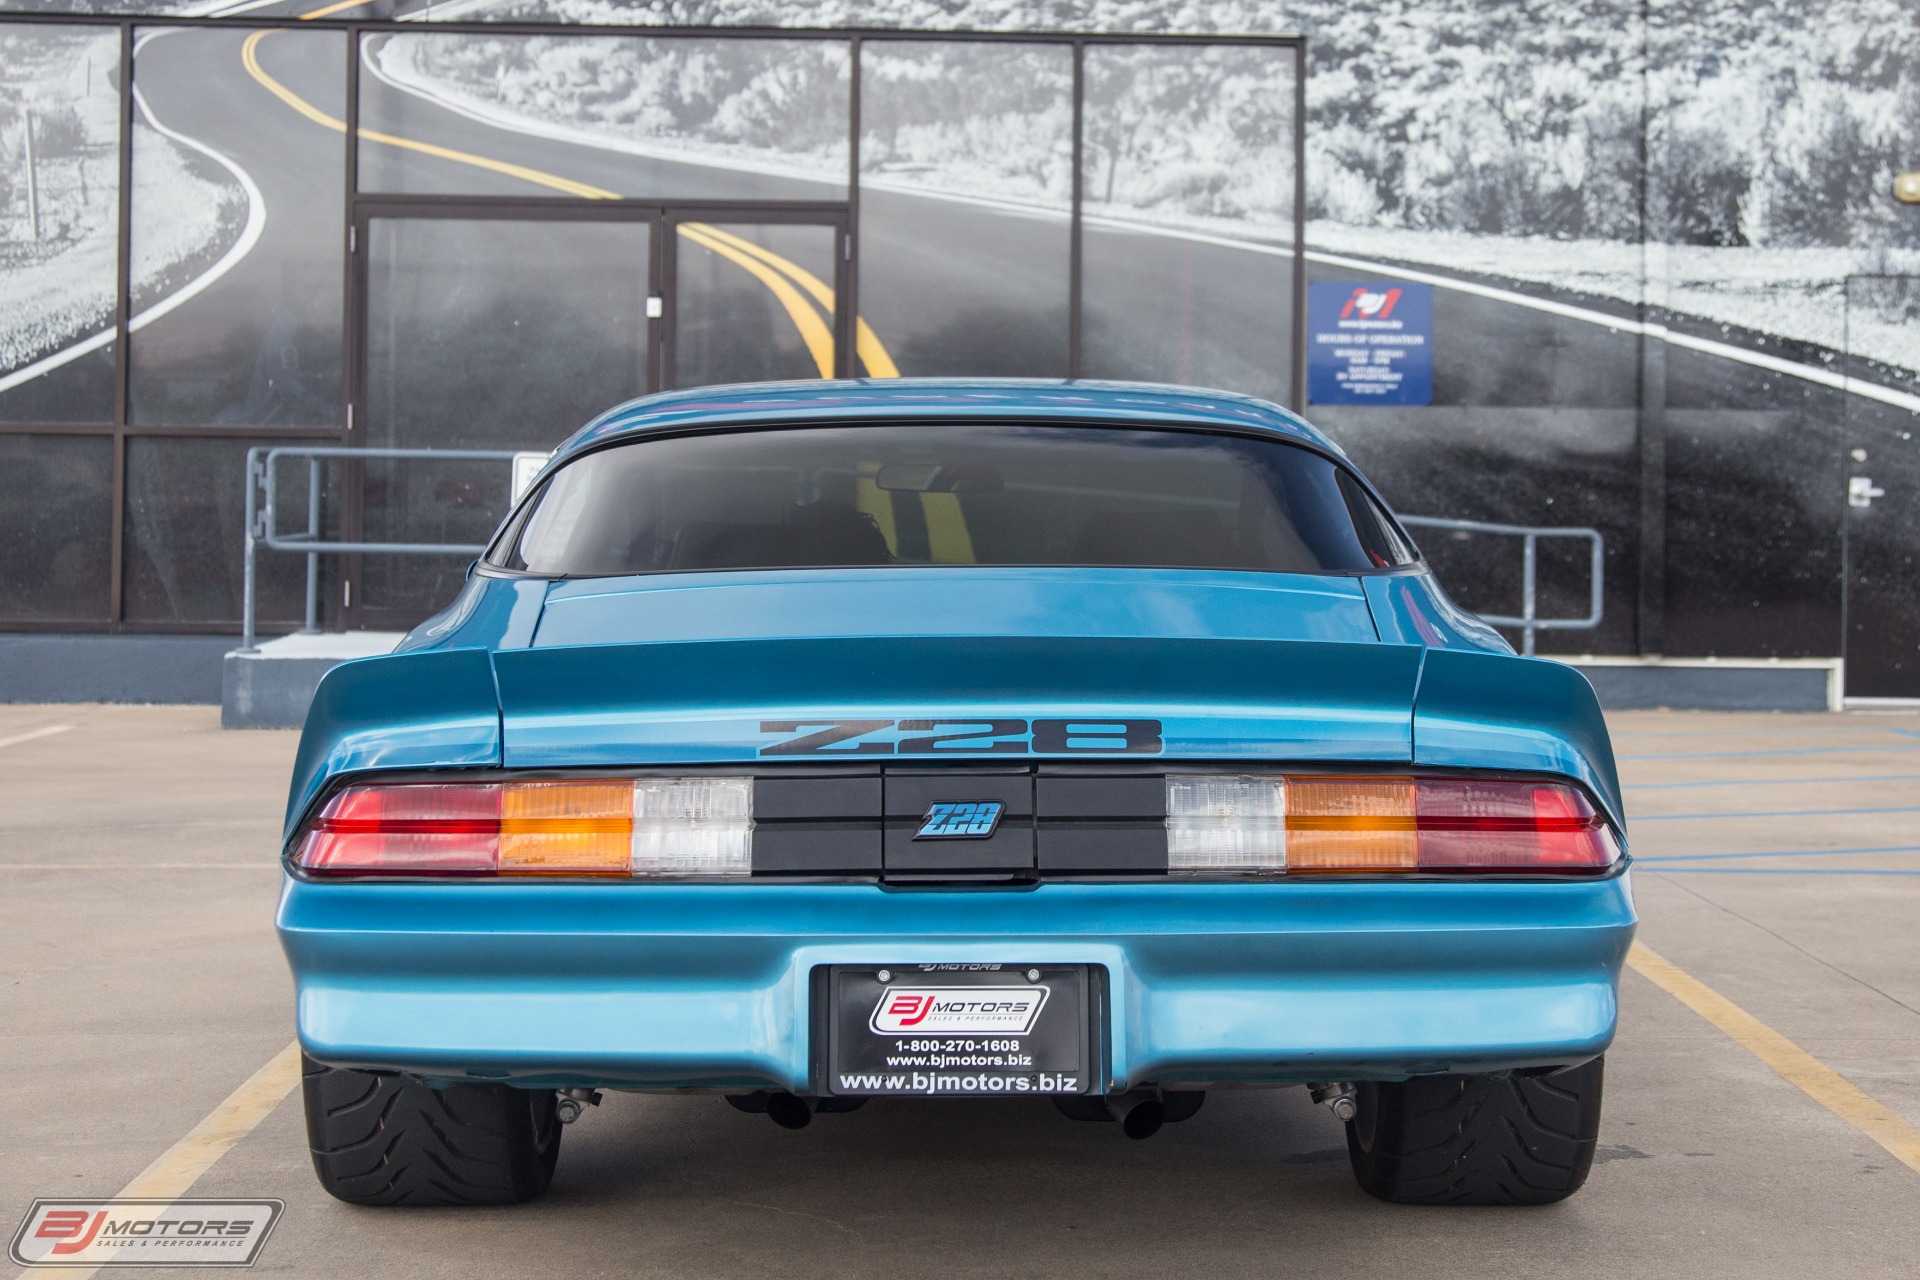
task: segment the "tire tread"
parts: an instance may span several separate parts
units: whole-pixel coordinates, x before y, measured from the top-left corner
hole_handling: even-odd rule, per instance
[[[1360,1113],[1346,1128],[1353,1173],[1363,1189],[1380,1199],[1403,1204],[1536,1205],[1557,1202],[1578,1191],[1590,1171],[1597,1140],[1603,1080],[1603,1059],[1544,1075],[1418,1077],[1396,1084],[1363,1084],[1357,1089]]]
[[[303,1060],[303,1095],[312,1160],[322,1187],[339,1200],[362,1205],[496,1205],[520,1202],[541,1194],[549,1184],[557,1158],[561,1132],[552,1091],[523,1090],[496,1083],[462,1083],[438,1090],[400,1076],[334,1068]]]

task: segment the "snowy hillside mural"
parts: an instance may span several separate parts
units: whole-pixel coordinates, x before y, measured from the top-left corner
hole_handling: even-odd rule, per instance
[[[118,158],[117,95],[108,74],[118,61],[118,35],[44,27],[0,29],[0,377],[22,369],[38,359],[97,330],[112,315],[116,285]],[[68,417],[84,420],[111,414],[110,382],[102,381],[96,394],[71,405]]]
[[[118,34],[72,28],[0,28],[0,213],[0,390],[19,382],[35,367],[83,349],[103,368],[84,393],[55,402],[33,399],[7,402],[6,416],[31,420],[95,420],[112,415],[111,359],[102,359],[115,306],[119,167]],[[234,244],[248,220],[247,196],[233,175],[209,156],[158,129],[143,114],[133,128],[133,193],[141,215],[134,221],[130,260],[135,314],[165,301]]]
[[[368,292],[422,287],[429,264],[466,292],[438,310],[441,364],[386,373],[505,440],[500,399],[461,389],[477,368],[609,368],[679,322],[670,298],[653,330],[619,321],[640,301],[625,284],[671,260],[771,311],[729,331],[798,337],[842,269],[860,299],[856,372],[1066,374],[1147,378],[1293,397],[1296,127],[1303,138],[1307,283],[1431,291],[1432,389],[1404,404],[1311,404],[1310,412],[1410,514],[1599,529],[1607,543],[1605,624],[1547,638],[1546,648],[1619,653],[1836,655],[1920,693],[1920,597],[1920,442],[1920,210],[1890,199],[1893,174],[1920,166],[1920,14],[1909,0],[1651,0],[1278,0],[369,0],[352,18],[409,20],[364,35],[360,59],[356,277]],[[266,428],[344,439],[345,391],[345,342],[371,340],[372,299],[344,318],[346,11],[296,32],[247,29],[247,15],[295,15],[319,0],[185,4],[177,10],[231,18],[186,36],[143,36],[134,136],[130,301],[137,323],[125,353],[108,342],[115,281],[117,30],[8,26],[0,39],[0,431],[79,421],[156,436],[120,459],[95,507],[119,503],[128,544],[111,549],[121,622],[225,623],[231,589],[187,590],[202,568],[231,584],[224,502],[181,497],[202,456],[163,432],[227,428],[229,462]],[[833,267],[825,227],[732,225],[735,242],[634,220],[605,262],[530,208],[614,196],[633,201],[780,201],[789,219],[848,217],[854,251]],[[1081,173],[1074,174],[1074,58],[1065,44],[873,39],[861,49],[858,209],[848,209],[853,58],[834,30],[1297,34],[1307,43],[1301,120],[1292,47],[1088,45],[1082,63]],[[1422,541],[1463,604],[1506,613],[1517,607],[1517,543],[1426,531]],[[402,204],[515,196],[524,226],[475,231],[482,204],[438,207],[401,254],[392,230]],[[777,234],[821,250],[785,298],[759,283]],[[1544,608],[1583,611],[1585,570],[1546,552]],[[645,27],[820,28],[827,39],[651,35]],[[15,0],[23,5],[159,13],[176,0]],[[608,311],[563,319],[553,300],[597,291]],[[461,342],[491,325],[510,349],[481,355]],[[1068,215],[1077,178],[1085,216],[1076,242]],[[564,29],[582,23],[642,28],[618,35]]]
[[[1844,280],[1850,272],[1920,271],[1920,219],[1904,217],[1888,196],[1892,175],[1920,158],[1920,18],[1901,0],[1845,0],[1818,8],[1722,0],[1640,3],[1586,0],[1548,6],[1505,0],[1466,3],[1221,0],[827,0],[458,0],[435,8],[445,18],[690,25],[768,25],[1306,34],[1310,57],[1307,124],[1310,239],[1328,248],[1430,262],[1638,303],[1647,277],[1642,238],[1674,247],[1649,287],[1652,302],[1707,319],[1839,350],[1844,346]],[[1259,116],[1221,114],[1214,123],[1233,148],[1216,150],[1204,178],[1188,170],[1181,199],[1164,189],[1132,211],[1208,215],[1227,202],[1239,219],[1268,205],[1235,189],[1272,170],[1242,160],[1270,136]],[[1204,150],[1210,131],[1188,118],[1198,103],[1227,104],[1247,90],[1195,58],[1166,72],[1160,103],[1180,102],[1156,140],[1191,139]],[[1854,336],[1890,364],[1914,364],[1910,338],[1870,326]],[[1010,138],[1009,170],[1035,158]],[[468,73],[462,91],[493,93]],[[532,52],[508,56],[517,72]]]

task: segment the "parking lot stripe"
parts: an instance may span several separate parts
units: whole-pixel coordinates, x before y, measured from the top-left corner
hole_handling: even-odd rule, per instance
[[[301,1081],[301,1054],[297,1040],[287,1045],[230,1094],[190,1131],[118,1192],[115,1199],[140,1198],[174,1200],[183,1197],[213,1164],[264,1120]],[[57,1269],[63,1280],[88,1280],[98,1268]],[[45,1274],[50,1268],[32,1267],[18,1273],[18,1280]]]
[[[0,739],[0,749],[55,735],[72,730],[75,726],[68,724],[56,724]]]
[[[1825,785],[1867,782],[1920,780],[1920,774],[1904,773],[1902,774],[1841,777],[1787,778],[1770,778],[1760,777],[1730,780],[1705,780],[1653,783],[1624,783],[1624,789],[1630,791],[1665,789],[1762,785],[1766,786],[1793,785]]]
[[[1841,808],[1769,811],[1638,815],[1631,820],[1635,825],[1655,821],[1696,820],[1732,820],[1737,819],[1859,815],[1920,812],[1920,805],[1882,808]]]
[[[1801,857],[1825,857],[1920,852],[1920,845],[1808,850],[1789,850],[1635,856],[1635,862],[1643,864],[1660,864],[1714,860]]]
[[[301,1076],[301,1052],[297,1040],[288,1044],[229,1095],[188,1133],[117,1194],[123,1198],[176,1198],[186,1194],[207,1169],[266,1118],[299,1083]]]
[[[1737,758],[1899,752],[1916,749],[1904,744],[1840,747],[1789,748],[1716,752],[1659,753],[1647,754],[1624,754],[1616,757],[1621,761],[1639,761],[1701,759],[1733,759]]]
[[[1667,960],[1636,942],[1628,955],[1629,966],[1743,1046],[1784,1079],[1866,1135],[1915,1172],[1920,1172],[1920,1130],[1763,1022]]]

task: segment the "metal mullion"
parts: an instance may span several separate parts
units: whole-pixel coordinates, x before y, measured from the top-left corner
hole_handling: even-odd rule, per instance
[[[306,440],[344,437],[341,425],[336,424],[307,426],[278,424],[270,425],[157,424],[145,426],[129,426],[124,433],[129,439],[162,438],[291,439]]]
[[[0,423],[0,436],[11,435],[30,435],[100,436],[114,437],[119,429],[110,423],[8,421]]]
[[[663,348],[668,327],[673,321],[670,296],[665,275],[667,258],[665,242],[669,233],[667,215],[663,209],[655,207],[649,223],[648,266],[648,297],[659,296],[662,301],[662,315],[656,319],[647,314],[643,305],[643,316],[647,325],[648,343],[645,390],[648,395],[665,390]]]
[[[1291,363],[1292,369],[1291,406],[1298,413],[1306,410],[1306,360],[1307,296],[1305,227],[1307,198],[1305,128],[1307,105],[1306,85],[1307,69],[1306,47],[1303,40],[1294,44],[1294,120],[1295,171],[1293,257],[1293,325]]]
[[[855,376],[856,334],[856,318],[849,306],[848,280],[851,257],[851,243],[848,221],[843,217],[833,225],[835,231],[834,244],[835,250],[833,331],[835,336],[835,377],[850,378]]]
[[[342,438],[349,447],[365,439],[365,333],[363,328],[365,273],[360,267],[367,249],[361,238],[368,233],[360,214],[359,168],[361,87],[360,76],[364,28],[356,22],[346,27],[343,190],[347,242],[343,247],[343,392],[345,416]],[[342,539],[359,540],[364,532],[364,467],[349,462],[338,479]],[[337,562],[339,580],[346,593],[360,579],[361,559],[357,556],[343,556]],[[320,611],[322,628],[335,607],[330,598]],[[343,629],[347,624],[349,611],[344,598],[338,607]]]
[[[1203,47],[1209,46],[1282,47],[1303,43],[1299,35],[1140,33],[1083,33],[1060,31],[993,31],[915,28],[805,28],[774,26],[675,26],[593,23],[441,21],[428,25],[401,20],[280,17],[248,15],[244,18],[179,16],[120,18],[118,25],[161,22],[171,28],[341,30],[351,26],[373,34],[433,32],[458,35],[547,36],[576,33],[587,36],[630,36],[658,39],[737,39],[794,42],[840,42],[852,36],[867,40],[1071,44],[1079,40],[1087,43]],[[113,18],[83,13],[15,13],[0,13],[0,24],[116,26]]]
[[[1058,31],[990,31],[914,28],[808,28],[773,26],[672,26],[594,23],[443,21],[426,26],[412,21],[260,16],[233,18],[183,16],[120,18],[119,26],[159,22],[171,28],[341,30],[349,27],[376,34],[432,32],[459,35],[551,36],[558,34],[634,36],[662,40],[695,39],[776,40],[786,42],[841,42],[852,36],[869,41],[942,41],[972,43],[1116,44],[1203,47],[1212,46],[1281,47],[1301,45],[1304,38],[1298,35],[1143,33],[1082,33]],[[114,20],[89,13],[0,13],[0,24],[115,26]]]
[[[134,24],[129,21],[120,26],[120,102],[117,209],[115,325],[115,365],[108,619],[112,628],[118,631],[124,620],[125,555],[127,484],[127,427],[129,416],[131,272],[131,207],[133,192]]]
[[[844,254],[840,266],[840,282],[836,296],[838,307],[846,313],[847,350],[843,364],[847,376],[858,376],[857,349],[859,315],[860,203],[862,106],[861,70],[862,66],[862,39],[856,35],[849,42],[849,151]]]
[[[569,197],[376,194],[359,196],[356,205],[364,216],[386,218],[437,218],[474,220],[577,221],[647,221],[663,210],[678,215],[711,215],[720,219],[807,223],[838,217],[847,211],[843,201],[779,201],[627,198],[608,200]]]
[[[675,211],[663,209],[657,225],[660,289],[664,304],[657,348],[660,374],[657,389],[663,391],[677,388],[676,370],[678,315],[678,224],[682,219]]]
[[[1086,43],[1077,39],[1072,46],[1072,104],[1070,225],[1069,242],[1069,326],[1068,377],[1080,378],[1083,368],[1083,255],[1084,251],[1083,202],[1085,63]]]

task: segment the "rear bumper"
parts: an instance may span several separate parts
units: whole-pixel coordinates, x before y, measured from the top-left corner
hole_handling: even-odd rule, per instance
[[[493,1078],[544,1086],[816,1090],[810,1044],[812,969],[831,963],[1047,962],[1101,965],[1108,980],[1109,1091],[1150,1084],[1282,1083],[1391,1078],[1437,1071],[1483,1071],[1579,1062],[1605,1050],[1615,1032],[1618,976],[1635,924],[1627,876],[1594,882],[1510,883],[1048,884],[1022,891],[890,890],[870,885],[372,884],[286,882],[277,924],[296,979],[299,1038],[312,1056],[333,1065],[400,1069],[432,1078]]]

